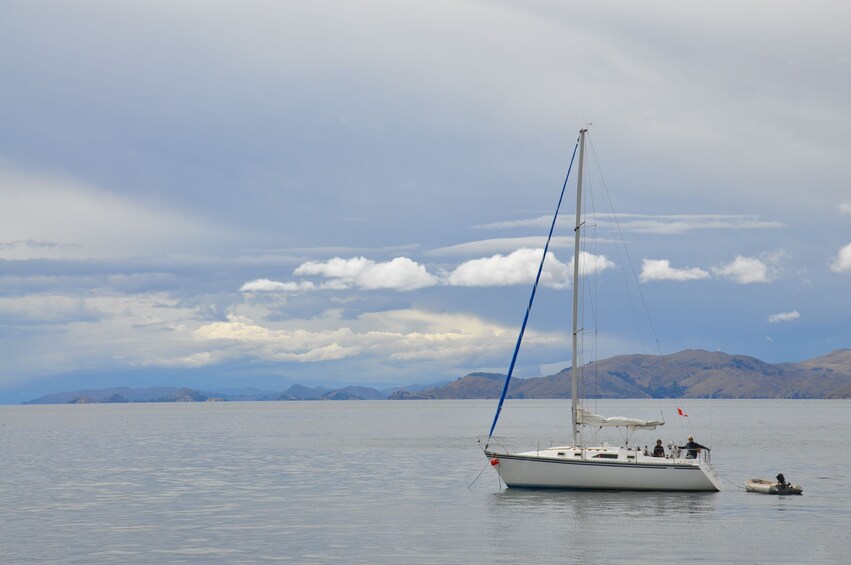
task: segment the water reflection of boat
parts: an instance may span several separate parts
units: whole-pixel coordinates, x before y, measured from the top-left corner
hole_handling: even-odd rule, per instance
[[[510,488],[501,490],[492,500],[494,504],[500,507],[509,507],[518,512],[546,510],[548,514],[564,513],[565,517],[569,517],[586,524],[605,527],[607,521],[613,519],[647,519],[653,516],[658,517],[676,515],[702,515],[714,513],[717,509],[718,499],[713,492],[663,492],[576,490],[551,490]]]

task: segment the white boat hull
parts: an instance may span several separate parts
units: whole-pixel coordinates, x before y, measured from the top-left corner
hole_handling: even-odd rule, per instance
[[[502,480],[508,487],[562,489],[624,490],[663,491],[721,491],[721,484],[719,478],[709,463],[695,460],[658,458],[636,455],[630,459],[599,461],[573,457],[560,457],[548,450],[540,453],[506,453],[486,452]]]

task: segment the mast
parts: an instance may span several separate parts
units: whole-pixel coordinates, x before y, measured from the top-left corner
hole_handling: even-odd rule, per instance
[[[572,357],[571,380],[571,390],[572,400],[571,404],[572,432],[572,441],[574,446],[578,445],[577,441],[578,425],[578,367],[578,309],[579,287],[580,239],[580,232],[582,221],[581,213],[584,161],[585,135],[588,129],[581,129],[579,141],[579,156],[577,182],[574,254],[573,285],[572,326]]]

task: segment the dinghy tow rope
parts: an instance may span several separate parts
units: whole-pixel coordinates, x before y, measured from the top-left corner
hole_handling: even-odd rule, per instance
[[[741,490],[746,490],[745,488],[736,483],[735,483],[724,475],[721,474],[716,471],[717,476],[731,485]]]

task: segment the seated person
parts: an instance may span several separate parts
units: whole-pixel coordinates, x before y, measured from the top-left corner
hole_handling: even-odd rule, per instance
[[[662,440],[658,439],[655,446],[653,450],[653,457],[665,457],[665,453],[664,448],[662,444]]]

